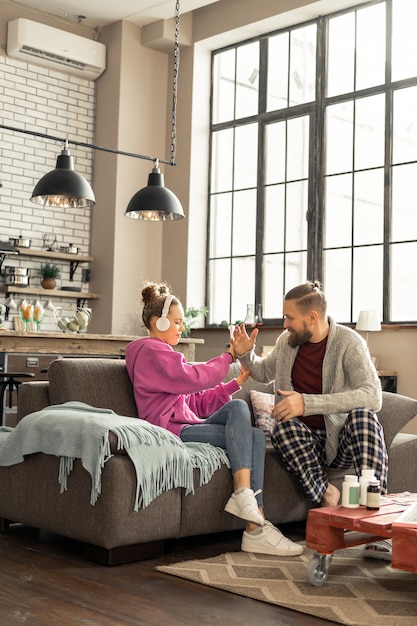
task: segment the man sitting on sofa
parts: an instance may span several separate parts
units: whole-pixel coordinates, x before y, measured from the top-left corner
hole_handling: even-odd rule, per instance
[[[381,407],[381,386],[364,339],[352,329],[335,323],[327,314],[327,302],[318,280],[299,285],[288,292],[284,300],[284,331],[279,337],[273,350],[264,358],[256,356],[254,349],[258,330],[254,329],[249,337],[244,325],[236,326],[231,343],[240,362],[251,371],[251,377],[262,382],[275,381],[277,401],[271,416],[277,421],[270,439],[289,471],[296,475],[310,500],[318,506],[333,506],[339,503],[340,493],[336,486],[329,483],[325,468],[349,468],[353,463],[356,475],[360,475],[363,468],[371,468],[381,483],[382,494],[386,492],[387,469],[387,455],[382,428],[375,414]]]

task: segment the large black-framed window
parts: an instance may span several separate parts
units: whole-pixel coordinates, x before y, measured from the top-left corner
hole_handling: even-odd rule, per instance
[[[207,269],[207,302],[210,324],[243,320],[248,303],[262,304],[263,323],[277,323],[282,316],[282,297],[288,289],[308,279],[320,278],[329,302],[329,311],[338,322],[355,323],[360,309],[376,309],[384,323],[416,322],[415,294],[417,287],[417,46],[412,26],[417,22],[417,6],[407,0],[377,0],[213,52]]]

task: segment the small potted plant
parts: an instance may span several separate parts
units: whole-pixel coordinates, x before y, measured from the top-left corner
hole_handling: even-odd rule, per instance
[[[45,289],[54,289],[56,286],[56,279],[60,277],[60,269],[58,265],[51,263],[46,263],[41,266],[41,277],[42,275],[41,286]]]
[[[199,321],[199,316],[203,316],[204,319],[208,314],[208,308],[203,306],[198,308],[192,307],[185,309],[184,314],[184,320],[183,324],[184,326],[184,330],[182,333],[182,337],[186,338],[190,337],[191,332],[191,328]]]

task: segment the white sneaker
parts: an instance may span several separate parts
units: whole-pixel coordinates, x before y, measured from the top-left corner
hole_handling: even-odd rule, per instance
[[[303,550],[302,546],[292,541],[286,537],[269,521],[265,521],[264,525],[260,532],[255,534],[244,531],[242,539],[241,550],[245,552],[249,552],[277,556],[296,556],[302,554]]]
[[[254,493],[252,489],[246,488],[238,494],[233,493],[226,504],[224,510],[229,513],[247,521],[257,524],[262,527],[265,522],[264,518],[260,512],[255,495],[260,492]]]

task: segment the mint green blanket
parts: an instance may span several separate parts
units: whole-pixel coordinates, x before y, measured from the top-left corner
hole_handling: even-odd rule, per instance
[[[224,464],[231,467],[225,451],[209,444],[193,443],[184,444],[178,437],[166,430],[142,420],[118,415],[109,409],[96,408],[80,402],[69,402],[59,405],[54,405],[28,415],[13,429],[2,428],[0,434],[0,466],[8,466],[24,462],[24,456],[39,452],[60,457],[59,479],[62,493],[67,490],[67,478],[71,471],[75,459],[81,459],[82,465],[91,474],[92,484],[90,503],[94,506],[101,491],[101,474],[103,466],[111,457],[109,433],[117,435],[117,447],[126,451],[135,468],[137,483],[134,511],[148,506],[150,502],[164,491],[177,487],[184,487],[187,495],[194,492],[193,469],[200,469],[200,485],[208,483],[214,472]]]

